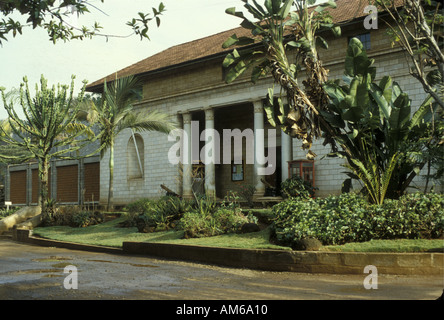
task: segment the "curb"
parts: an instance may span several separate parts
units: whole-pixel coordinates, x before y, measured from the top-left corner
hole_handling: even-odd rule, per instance
[[[375,266],[379,273],[401,275],[439,275],[444,276],[444,253],[364,253],[342,252],[312,251],[290,251],[263,249],[246,249],[211,247],[175,244],[136,242],[123,242],[122,248],[117,248],[89,245],[51,240],[32,236],[32,230],[14,229],[12,235],[13,240],[42,246],[115,254],[123,254],[142,255],[168,259],[194,262],[229,267],[242,268],[280,272],[285,271],[307,273],[350,274],[362,274],[365,267],[369,265]]]

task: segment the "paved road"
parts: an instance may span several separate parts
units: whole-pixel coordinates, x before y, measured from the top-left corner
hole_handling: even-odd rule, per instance
[[[440,276],[410,276],[378,275],[378,289],[368,290],[364,288],[363,281],[368,274],[356,275],[328,275],[281,272],[268,272],[218,267],[192,263],[162,260],[144,257],[106,254],[35,246],[14,242],[8,239],[0,238],[0,299],[70,299],[135,299],[156,300],[160,299],[193,300],[270,300],[286,300],[301,299],[308,300],[361,299],[383,300],[392,299],[433,300],[440,296],[444,287],[444,279]],[[78,288],[69,290],[64,287],[65,279],[70,285],[75,282],[69,280],[75,273],[64,273],[64,268],[68,265],[75,266],[77,270]]]

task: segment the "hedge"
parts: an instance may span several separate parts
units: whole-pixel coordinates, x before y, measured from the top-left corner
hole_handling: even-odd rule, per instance
[[[397,239],[438,238],[443,234],[444,224],[444,195],[435,193],[416,193],[403,196],[398,200],[387,199],[382,205],[369,204],[364,197],[353,193],[345,193],[339,196],[330,196],[325,198],[311,199],[291,198],[274,206],[273,211],[275,216],[272,228],[272,234],[278,244],[294,247],[299,239],[316,238],[326,245],[343,244],[349,242],[360,242],[375,239]]]

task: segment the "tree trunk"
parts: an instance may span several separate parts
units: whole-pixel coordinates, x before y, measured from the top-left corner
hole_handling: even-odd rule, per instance
[[[114,167],[114,140],[112,137],[110,144],[110,148],[109,171],[109,186],[108,199],[107,210],[112,211],[113,209],[113,187]]]
[[[40,187],[39,204],[42,209],[42,214],[45,216],[47,213],[46,207],[49,199],[48,198],[48,179],[49,165],[49,161],[48,157],[43,157],[39,159],[39,171]]]
[[[35,216],[30,219],[29,219],[24,222],[17,224],[16,227],[20,229],[27,229],[29,230],[39,226],[42,222],[42,215],[40,214],[36,216]]]
[[[36,216],[40,215],[41,211],[41,207],[39,206],[33,206],[31,207],[25,207],[21,209],[15,213],[1,220],[0,221],[0,234],[7,231],[11,229],[16,225]]]

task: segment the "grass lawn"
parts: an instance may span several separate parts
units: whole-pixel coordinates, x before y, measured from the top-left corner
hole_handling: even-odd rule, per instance
[[[35,228],[33,233],[39,236],[55,240],[87,244],[117,247],[121,247],[124,241],[149,242],[155,242],[196,245],[208,246],[241,248],[260,249],[271,249],[290,250],[290,248],[269,243],[270,227],[259,232],[244,234],[227,234],[213,237],[186,239],[181,239],[183,235],[183,231],[170,231],[150,233],[139,233],[136,228],[125,228],[117,227],[117,224],[125,219],[123,217],[102,224],[83,228],[76,228],[61,226]],[[444,239],[427,240],[423,239],[401,240],[376,240],[360,243],[350,243],[338,246],[325,246],[321,250],[349,252],[444,252]]]
[[[268,240],[270,232],[269,228],[263,230],[259,232],[246,234],[229,234],[204,238],[182,239],[183,235],[183,231],[171,231],[148,233],[139,233],[136,228],[125,228],[117,227],[118,223],[123,221],[126,218],[119,218],[109,222],[84,228],[76,228],[61,226],[34,228],[33,234],[46,238],[55,240],[95,245],[109,246],[114,247],[121,247],[124,241],[149,242],[157,242],[209,246],[245,248],[266,249],[282,249],[289,250],[289,248],[271,244]]]
[[[343,245],[333,246],[328,246],[324,247],[324,250],[332,251],[351,252],[439,252],[444,253],[444,239],[434,239],[430,240],[426,239],[397,239],[395,240],[375,240],[359,243],[348,243]]]

